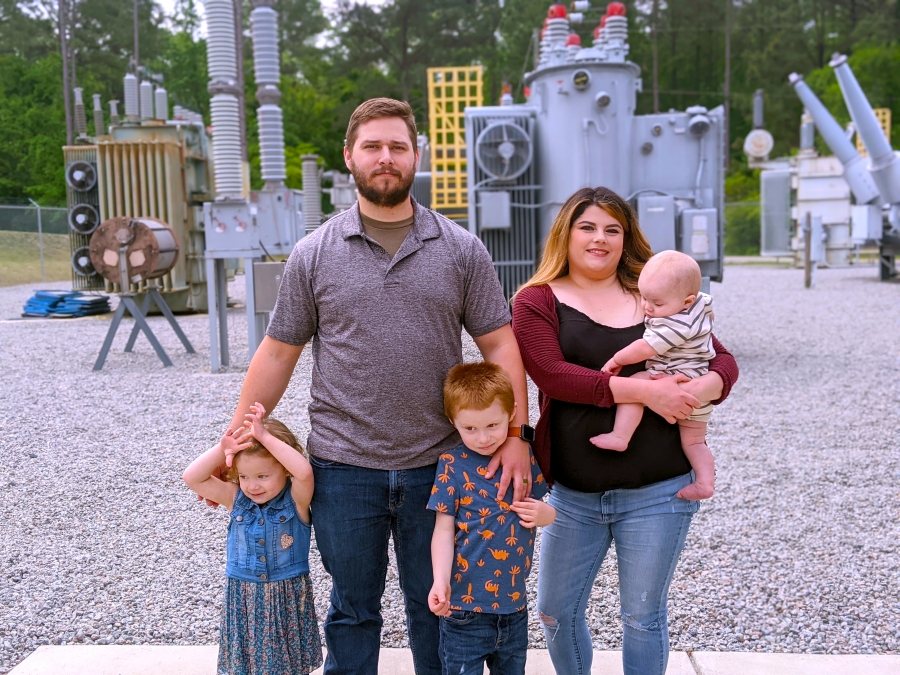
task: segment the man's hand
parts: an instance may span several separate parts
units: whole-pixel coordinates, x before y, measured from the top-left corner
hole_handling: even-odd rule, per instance
[[[496,451],[488,465],[485,479],[492,480],[499,466],[501,469],[497,499],[504,500],[509,486],[513,484],[513,497],[511,501],[521,501],[530,494],[531,486],[531,466],[529,445],[519,438],[511,437]]]
[[[531,498],[528,498],[522,501],[517,501],[512,504],[511,508],[520,518],[521,525],[526,528],[543,527],[552,523],[556,517],[556,509],[545,502]]]
[[[451,589],[449,584],[442,584],[439,582],[435,582],[430,591],[428,597],[428,605],[430,610],[437,616],[448,616],[450,613],[450,599]]]
[[[622,368],[622,366],[615,361],[615,358],[612,358],[600,369],[604,372],[612,373],[610,374],[614,375],[618,375]]]

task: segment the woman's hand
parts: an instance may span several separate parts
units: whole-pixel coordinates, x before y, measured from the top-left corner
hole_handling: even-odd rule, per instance
[[[685,419],[691,414],[692,410],[700,405],[700,401],[688,391],[680,387],[679,383],[691,381],[689,377],[679,374],[654,379],[648,382],[641,402],[671,424],[680,419]]]
[[[713,401],[717,400],[722,396],[723,386],[723,381],[720,375],[713,370],[704,375],[679,384],[682,390],[687,392],[693,395],[701,401]]]

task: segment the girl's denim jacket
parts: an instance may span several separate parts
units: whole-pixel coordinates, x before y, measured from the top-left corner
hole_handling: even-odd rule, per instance
[[[280,581],[309,573],[310,525],[303,523],[298,515],[295,503],[290,493],[291,483],[290,478],[280,494],[264,505],[257,505],[238,489],[230,516],[227,541],[227,553],[226,576],[244,581],[259,582]]]

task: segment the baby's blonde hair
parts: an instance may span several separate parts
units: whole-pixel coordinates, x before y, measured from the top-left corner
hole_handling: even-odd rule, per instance
[[[304,449],[294,434],[281,421],[268,417],[263,420],[262,425],[270,434],[298,451],[301,455],[307,456]],[[237,463],[242,456],[249,455],[261,457],[273,457],[269,451],[256,439],[251,439],[251,446],[235,455],[231,466],[227,468],[226,476],[227,480],[234,483],[239,483],[239,476],[237,468]]]
[[[673,250],[666,250],[652,256],[644,265],[641,275],[661,274],[666,276],[670,282],[673,293],[678,292],[682,297],[686,298],[691,295],[696,295],[700,292],[702,283],[702,275],[698,263],[691,257],[681,252]]]

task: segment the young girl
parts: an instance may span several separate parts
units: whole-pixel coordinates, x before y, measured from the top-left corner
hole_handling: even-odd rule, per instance
[[[266,411],[259,402],[252,406],[242,429],[226,433],[218,444],[195,459],[182,475],[188,486],[202,497],[219,503],[231,510],[227,542],[226,587],[217,670],[218,675],[305,675],[323,664],[308,563],[311,530],[309,506],[313,491],[312,470],[296,438],[282,422],[265,417]],[[227,482],[217,478],[223,460],[229,468]]]

